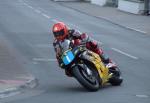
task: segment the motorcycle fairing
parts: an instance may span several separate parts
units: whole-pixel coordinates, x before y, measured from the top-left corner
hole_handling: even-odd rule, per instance
[[[70,64],[74,59],[75,57],[71,50],[68,50],[64,52],[61,58],[62,58],[63,63],[66,65]]]
[[[97,54],[93,52],[88,50],[89,51],[85,51],[82,55],[81,58],[84,59],[85,59],[93,63],[99,74],[99,75],[102,80],[102,84],[106,84],[104,83],[108,82],[108,79],[111,78],[111,74],[109,74],[108,69],[103,63],[101,59],[98,54]]]

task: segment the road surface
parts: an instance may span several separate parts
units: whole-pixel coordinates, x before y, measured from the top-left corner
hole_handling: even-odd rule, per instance
[[[39,84],[36,88],[27,90],[18,95],[13,96],[6,98],[1,99],[0,102],[5,103],[70,103],[135,103],[149,103],[150,101],[150,61],[150,41],[150,35],[144,35],[138,32],[129,30],[118,26],[103,20],[90,16],[81,13],[68,8],[62,6],[56,3],[49,0],[0,0],[0,35],[4,37],[10,44],[19,54],[21,56],[20,61],[26,61],[27,70],[32,74],[39,80]],[[66,77],[63,70],[60,69],[57,64],[54,51],[52,45],[53,40],[53,36],[50,30],[51,30],[52,25],[58,21],[62,21],[69,25],[69,27],[77,29],[83,32],[90,34],[96,40],[100,41],[105,52],[118,64],[121,69],[124,80],[123,84],[117,87],[109,86],[102,88],[97,92],[87,92],[75,79]]]

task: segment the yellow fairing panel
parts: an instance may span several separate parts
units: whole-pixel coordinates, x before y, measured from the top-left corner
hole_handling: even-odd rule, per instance
[[[106,69],[106,67],[103,63],[101,59],[98,54],[95,53],[91,51],[87,52],[91,54],[91,56],[89,56],[90,61],[93,62],[96,67],[97,71],[98,70],[100,77],[102,80],[102,84],[106,83],[110,77],[108,72],[109,72],[107,67]]]

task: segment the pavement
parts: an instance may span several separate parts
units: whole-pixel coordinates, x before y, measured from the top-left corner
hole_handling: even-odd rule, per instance
[[[120,26],[125,28],[139,32],[145,34],[150,34],[150,16],[138,15],[133,14],[121,11],[118,9],[114,7],[112,7],[104,6],[104,7],[93,4],[92,4],[89,2],[58,2],[59,4],[64,6],[75,10],[91,16],[93,16],[97,18],[103,19],[107,21]]]
[[[20,93],[22,89],[30,87],[31,88],[33,88],[35,85],[35,81],[36,79],[26,71],[21,62],[21,60],[20,62],[17,55],[14,51],[14,48],[10,46],[8,42],[1,37],[3,36],[0,36],[0,99],[13,95]]]

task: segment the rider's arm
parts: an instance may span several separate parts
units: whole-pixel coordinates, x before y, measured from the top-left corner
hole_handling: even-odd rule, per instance
[[[75,39],[81,39],[82,32],[81,34],[80,32],[75,30],[76,29],[71,29],[67,32],[69,32],[69,35]]]
[[[100,48],[99,43],[97,41],[90,37],[85,33],[81,33],[78,31],[73,30],[75,29],[71,29],[70,31],[69,29],[69,33],[74,39],[78,39],[81,40],[81,43],[86,44],[86,47],[91,50],[99,54],[103,53],[102,52]],[[79,44],[78,42],[77,44]]]
[[[61,59],[60,55],[61,57],[60,52],[61,51],[59,46],[57,42],[53,41],[55,42],[53,44],[56,55],[56,57],[59,67],[63,68],[64,67],[62,62]]]
[[[85,33],[82,33],[73,29],[70,29],[69,32],[70,36],[74,38],[72,39],[77,39],[81,40],[82,43],[92,42],[94,40]]]

